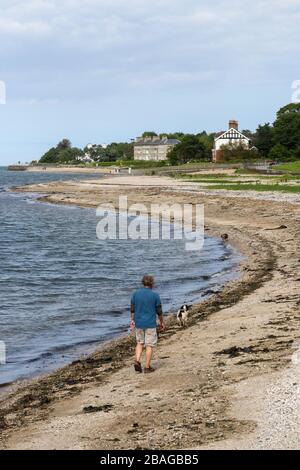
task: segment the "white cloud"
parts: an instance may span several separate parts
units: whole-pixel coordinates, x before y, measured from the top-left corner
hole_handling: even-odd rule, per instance
[[[156,74],[150,75],[146,73],[144,74],[140,74],[135,78],[133,78],[130,82],[133,87],[141,87],[143,88],[151,86],[155,86],[155,88],[162,88],[174,86],[189,85],[197,84],[201,86],[206,84],[216,76],[217,70],[204,70],[206,71],[198,72],[179,71],[177,72],[164,72]]]
[[[44,34],[50,31],[49,27],[46,22],[40,21],[35,21],[25,22],[9,19],[0,18],[0,34],[17,35],[23,34],[36,35]]]
[[[279,105],[287,102],[291,95],[290,83],[299,79],[300,34],[299,30],[300,0],[254,0],[250,3],[242,0],[120,0],[1,0],[0,39],[1,79],[7,84],[7,106],[1,108],[0,121],[2,133],[11,142],[6,149],[2,146],[0,152],[23,155],[25,147],[13,147],[12,142],[40,139],[51,145],[64,136],[83,140],[78,145],[91,141],[108,141],[112,139],[133,137],[145,128],[194,130],[199,131],[201,127],[213,130],[223,127],[229,116],[244,117],[243,126],[251,128],[264,120],[272,120]],[[40,157],[41,150],[27,158]]]
[[[285,68],[281,64],[291,63],[299,53],[298,19],[300,14],[300,0],[252,0],[251,8],[242,0],[202,0],[85,0],[3,0],[0,23],[0,39],[3,46],[0,57],[7,68],[4,72],[10,78],[17,77],[30,91],[30,100],[34,89],[37,94],[42,94],[46,91],[52,96],[37,96],[37,99],[57,99],[56,94],[68,94],[70,90],[84,90],[93,92],[97,84],[106,92],[126,88],[126,84],[146,88],[150,83],[153,88],[195,86],[208,80],[212,83],[231,76],[234,82],[239,79],[262,80],[275,74],[285,73]]]

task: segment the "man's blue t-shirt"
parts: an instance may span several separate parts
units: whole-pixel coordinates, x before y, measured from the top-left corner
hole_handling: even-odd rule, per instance
[[[136,328],[144,329],[151,328],[156,328],[157,307],[162,304],[159,295],[151,290],[150,288],[141,288],[133,294],[131,299],[131,303],[134,307],[134,312],[135,324]]]

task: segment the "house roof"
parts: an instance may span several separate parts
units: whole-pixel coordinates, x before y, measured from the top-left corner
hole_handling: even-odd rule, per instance
[[[222,138],[225,139],[225,138],[232,139],[236,138],[237,139],[245,139],[249,141],[251,140],[246,136],[236,129],[234,128],[230,128],[230,129],[220,134],[215,137],[215,141],[216,141]]]
[[[157,139],[148,140],[144,139],[138,141],[133,145],[138,146],[149,146],[168,145],[176,145],[180,143],[180,141],[176,139],[172,139],[166,138],[160,139],[162,138],[157,137]]]

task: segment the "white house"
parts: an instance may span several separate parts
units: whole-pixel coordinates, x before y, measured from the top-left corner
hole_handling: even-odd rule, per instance
[[[234,120],[229,120],[229,129],[226,131],[221,133],[215,137],[214,142],[214,147],[212,151],[212,158],[213,162],[218,162],[222,161],[222,156],[223,152],[222,148],[225,144],[225,146],[238,147],[242,147],[248,150],[250,149],[251,140],[243,134],[238,130],[238,121]]]
[[[95,157],[94,159],[93,154],[95,155],[96,150],[97,152],[98,147],[107,148],[107,145],[105,144],[99,145],[90,143],[86,145],[86,148],[87,150],[83,156],[81,156],[77,157],[77,160],[82,162],[85,163],[91,163],[95,162]]]

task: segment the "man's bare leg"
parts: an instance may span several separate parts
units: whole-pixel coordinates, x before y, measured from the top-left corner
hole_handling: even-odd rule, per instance
[[[150,368],[152,356],[153,354],[153,347],[151,346],[147,346],[146,349],[146,366],[144,366],[148,369]]]
[[[136,360],[137,362],[141,362],[141,358],[144,347],[144,345],[140,343],[137,343],[136,348]]]

